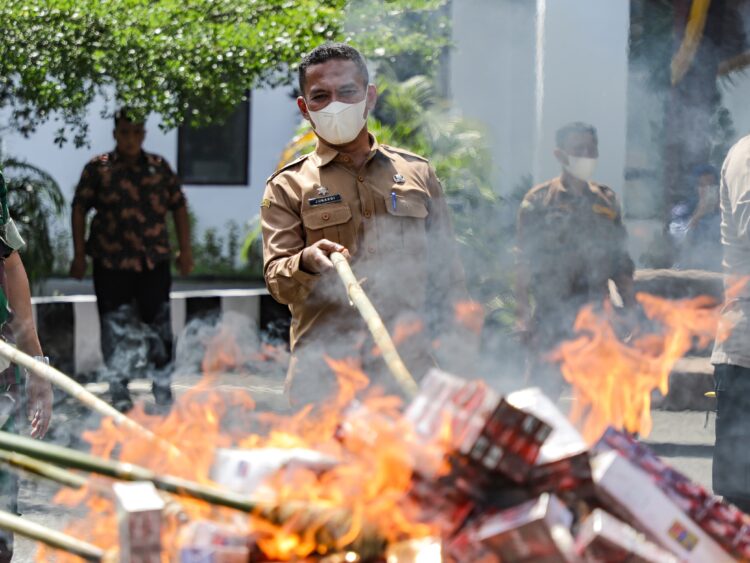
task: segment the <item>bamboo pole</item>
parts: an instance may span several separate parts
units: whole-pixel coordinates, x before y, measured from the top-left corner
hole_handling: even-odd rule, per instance
[[[53,367],[37,360],[0,339],[0,355],[18,365],[26,368],[36,375],[58,387],[90,408],[105,417],[112,418],[115,424],[126,428],[138,434],[143,438],[153,442],[168,450],[172,456],[182,456],[182,452],[175,446],[152,432],[116,409],[87,390],[71,378]]]
[[[11,451],[0,450],[0,461],[10,465],[13,469],[22,470],[53,481],[70,488],[79,489],[86,485],[88,481],[85,477],[49,463]]]
[[[178,495],[192,497],[215,505],[227,507],[251,514],[270,522],[287,527],[291,533],[306,534],[313,530],[316,542],[327,549],[349,547],[360,553],[376,555],[382,553],[385,542],[377,529],[365,521],[356,537],[349,537],[352,524],[352,514],[348,509],[327,507],[299,501],[278,503],[253,501],[246,496],[169,475],[158,475],[149,469],[132,464],[109,460],[67,448],[0,431],[0,450],[11,451],[53,464],[74,468],[127,481],[151,481],[157,489]]]
[[[105,551],[98,547],[63,533],[4,511],[0,511],[0,527],[22,536],[38,541],[47,545],[76,555],[88,561],[100,562],[110,560]]]
[[[381,318],[357,280],[347,260],[341,253],[334,252],[329,256],[335,268],[345,287],[350,300],[358,310],[365,321],[373,337],[375,343],[381,351],[383,358],[392,374],[401,388],[408,397],[412,397],[417,394],[418,387],[414,379],[403,362]]]
[[[149,469],[133,464],[98,457],[90,454],[48,443],[44,443],[22,436],[0,431],[0,449],[14,452],[57,465],[99,474],[126,481],[151,481],[160,490],[201,500],[217,505],[232,508],[246,512],[253,512],[266,506],[252,501],[245,497],[226,490],[208,486],[172,475],[159,475]]]

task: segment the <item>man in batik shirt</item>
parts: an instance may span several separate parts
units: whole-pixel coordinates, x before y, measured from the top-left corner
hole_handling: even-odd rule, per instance
[[[169,405],[172,401],[171,387],[172,336],[169,301],[171,282],[170,260],[171,252],[166,221],[167,213],[172,211],[179,245],[177,264],[181,275],[189,274],[193,266],[186,201],[177,178],[163,158],[143,151],[142,146],[145,135],[144,123],[129,118],[125,109],[115,115],[115,150],[95,157],[84,168],[72,205],[72,228],[75,254],[71,267],[71,276],[80,280],[86,272],[86,254],[93,258],[93,278],[100,320],[102,354],[107,367],[113,406],[125,411],[132,407],[127,385],[132,371],[144,368],[142,359],[133,357],[133,342],[127,342],[134,332],[145,328],[148,345],[147,362],[152,369],[153,391],[157,405]],[[86,215],[91,209],[95,210],[88,238],[84,243]]]

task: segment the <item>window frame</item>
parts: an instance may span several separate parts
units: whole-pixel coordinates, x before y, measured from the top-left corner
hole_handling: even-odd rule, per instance
[[[242,152],[242,181],[226,182],[190,179],[186,177],[183,158],[188,156],[183,148],[186,131],[190,126],[183,125],[178,128],[177,139],[177,173],[181,181],[184,186],[206,187],[207,186],[222,187],[249,187],[251,178],[250,171],[251,135],[252,104],[251,93],[248,92],[245,100],[240,103],[235,110],[244,105],[246,108],[246,118],[243,123],[246,150]]]

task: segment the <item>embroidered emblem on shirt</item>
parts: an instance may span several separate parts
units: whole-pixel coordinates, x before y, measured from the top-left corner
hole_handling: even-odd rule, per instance
[[[393,181],[397,184],[403,184],[405,183],[405,179],[403,175],[399,174],[395,174],[393,177]]]
[[[613,221],[617,218],[617,212],[611,208],[598,204],[593,204],[592,209],[595,213],[603,215]]]
[[[312,198],[308,199],[309,204],[312,206],[322,205],[332,203],[341,202],[343,197],[339,194],[334,194],[323,197],[316,198]]]
[[[261,203],[261,208],[270,208],[271,206],[271,200],[267,198],[264,198]]]

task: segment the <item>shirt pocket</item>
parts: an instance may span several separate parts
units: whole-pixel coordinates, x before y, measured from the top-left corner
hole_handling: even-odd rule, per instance
[[[426,252],[426,221],[429,211],[422,193],[402,192],[393,192],[383,198],[387,212],[384,229],[381,235],[381,242],[386,249],[404,252],[414,255],[420,255]]]
[[[305,230],[306,240],[306,245],[309,246],[322,239],[326,239],[345,246],[352,255],[356,250],[356,241],[351,209],[345,202],[336,204],[328,204],[302,211],[302,222]]]

